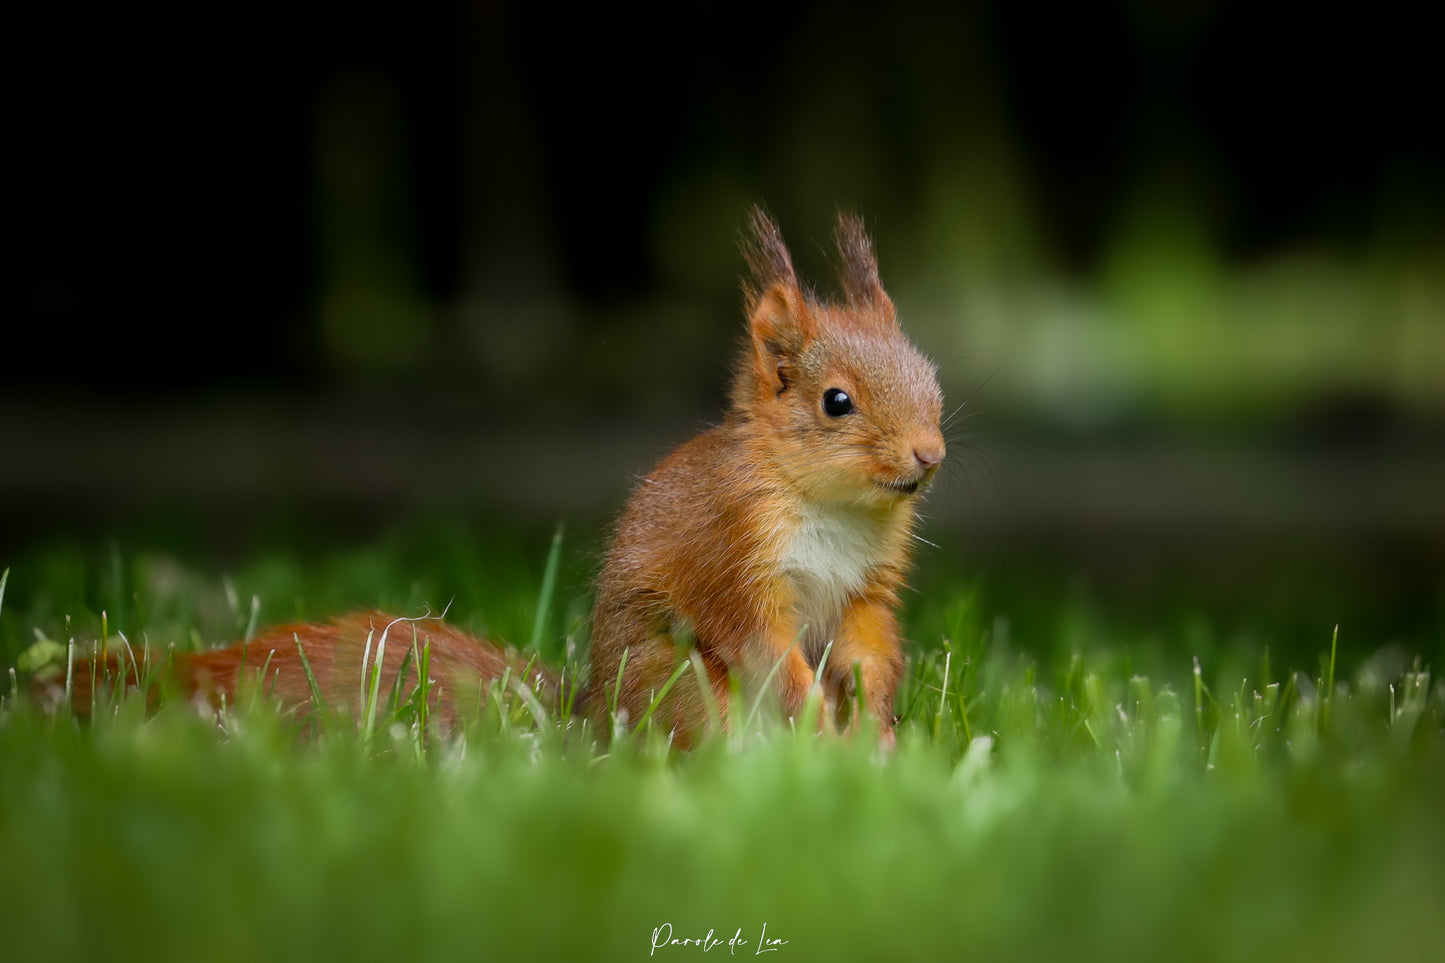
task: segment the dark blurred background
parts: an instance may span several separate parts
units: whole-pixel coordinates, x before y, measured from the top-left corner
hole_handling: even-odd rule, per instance
[[[874,231],[884,278],[918,344],[939,361],[947,395],[972,415],[951,448],[952,477],[929,497],[930,568],[1016,586],[1015,605],[1062,585],[1147,613],[1164,604],[1275,613],[1320,637],[1343,616],[1382,640],[1445,629],[1445,145],[1437,35],[1411,6],[1188,1],[1162,4],[688,4],[666,12],[508,3],[33,10],[11,23],[1,64],[6,137],[0,281],[0,553],[56,539],[176,540],[221,558],[273,537],[363,540],[418,513],[476,528],[569,522],[599,539],[637,474],[719,412],[740,323],[736,237],[748,204],[763,200],[780,221],[802,272],[827,287],[826,247],[836,206],[862,212]]]

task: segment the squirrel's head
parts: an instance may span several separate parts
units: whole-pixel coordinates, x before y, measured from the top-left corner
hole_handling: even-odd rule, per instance
[[[901,331],[892,302],[881,286],[872,245],[859,218],[840,212],[835,233],[843,300],[823,302],[799,285],[779,230],[762,210],[754,209],[744,250],[752,276],[744,282],[749,331],[732,392],[733,414],[758,430],[775,457],[774,463],[813,499],[883,505],[907,498],[928,486],[945,454],[941,427],[942,398],[934,365],[920,354]]]

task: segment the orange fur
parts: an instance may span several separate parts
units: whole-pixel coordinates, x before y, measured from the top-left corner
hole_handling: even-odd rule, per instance
[[[851,696],[853,662],[860,666],[865,704],[888,734],[892,724],[892,699],[903,665],[894,609],[908,564],[916,493],[931,479],[945,452],[940,426],[941,398],[933,367],[909,343],[881,286],[870,242],[856,218],[840,217],[837,237],[845,302],[821,302],[799,286],[781,236],[768,218],[757,211],[747,252],[753,275],[745,285],[749,333],[736,372],[730,412],[723,424],[685,443],[640,484],[626,508],[600,578],[593,632],[589,703],[595,711],[624,710],[635,720],[687,650],[695,647],[709,665],[715,700],[726,711],[727,688],[716,683],[730,672],[755,689],[776,663],[774,690],[785,717],[798,714],[829,640],[834,644],[824,685],[829,701],[839,704]],[[668,718],[685,745],[701,720],[701,694],[695,686],[674,689]],[[821,400],[829,389],[843,389],[856,408],[842,418],[828,415]]]
[[[929,484],[944,455],[940,393],[933,366],[908,342],[880,281],[871,243],[857,218],[839,216],[837,234],[843,301],[822,301],[800,286],[778,229],[761,211],[754,211],[745,251],[752,274],[744,286],[748,324],[725,421],[680,446],[638,485],[621,517],[598,584],[593,624],[590,680],[579,704],[604,735],[615,720],[636,723],[681,663],[697,655],[705,681],[689,668],[676,682],[653,717],[684,746],[693,742],[714,710],[727,720],[731,678],[755,694],[771,672],[778,709],[787,717],[797,716],[811,687],[820,682],[838,720],[849,720],[854,697],[876,717],[886,740],[891,739],[893,694],[904,666],[895,610],[908,566],[917,495]],[[299,637],[327,702],[356,712],[366,633],[379,634],[391,617],[361,613],[320,625],[285,626],[242,646],[182,657],[176,675],[185,691],[234,698],[241,665],[257,669],[269,660],[264,685],[285,703],[305,706],[311,696],[293,636]],[[430,641],[434,707],[446,721],[456,721],[458,699],[506,671],[522,672],[518,658],[434,620],[394,625],[384,660],[383,691],[389,692],[413,633]],[[555,706],[557,680],[548,672],[527,679]],[[845,392],[852,408],[838,409],[835,392]],[[816,671],[830,643],[827,667],[820,680]]]
[[[78,715],[90,713],[93,680],[98,676],[129,687],[137,687],[143,674],[152,683],[148,694],[152,703],[168,689],[212,705],[233,704],[248,691],[258,691],[303,714],[314,709],[308,664],[327,709],[359,718],[365,707],[372,673],[379,654],[382,668],[378,688],[378,703],[389,699],[405,662],[407,669],[398,693],[408,699],[419,684],[418,663],[424,646],[428,665],[428,705],[433,717],[445,732],[457,728],[465,709],[478,706],[491,682],[509,676],[535,690],[549,711],[556,703],[559,681],[555,674],[526,664],[517,656],[436,619],[403,619],[377,612],[359,612],[325,622],[278,626],[250,641],[215,650],[177,654],[167,663],[138,674],[138,666],[120,653],[108,654],[103,673],[96,673],[88,660],[77,660],[72,686],[72,702]]]

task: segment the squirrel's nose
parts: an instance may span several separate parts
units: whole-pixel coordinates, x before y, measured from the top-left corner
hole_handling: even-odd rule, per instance
[[[914,446],[913,455],[919,466],[925,469],[933,469],[941,463],[944,453],[944,449],[941,443],[927,443]]]

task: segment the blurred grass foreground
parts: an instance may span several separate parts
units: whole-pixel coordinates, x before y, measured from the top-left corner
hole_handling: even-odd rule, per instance
[[[575,720],[534,717],[525,703],[496,692],[459,738],[430,736],[403,702],[383,703],[363,728],[344,719],[304,732],[258,697],[213,716],[173,702],[151,716],[137,695],[101,694],[89,725],[32,705],[13,669],[0,708],[0,921],[8,959],[462,959],[691,957],[711,932],[716,951],[757,953],[764,932],[784,960],[898,958],[1276,960],[1434,959],[1444,939],[1445,688],[1409,650],[1324,639],[1317,664],[1290,664],[1269,649],[1211,643],[1208,625],[1151,636],[1055,600],[1056,629],[1021,631],[955,571],[912,607],[919,634],[898,704],[902,715],[897,753],[882,758],[866,735],[850,740],[744,725],[680,757],[657,730],[622,731],[604,753]],[[432,546],[442,584],[418,579],[404,551],[341,554],[301,564],[284,556],[254,560],[220,581],[164,558],[96,560],[51,552],[10,573],[0,613],[5,658],[108,636],[110,646],[191,647],[235,638],[281,617],[311,617],[362,603],[417,609],[454,578],[482,588],[450,614],[460,626],[519,639],[540,625],[547,658],[581,660],[586,596],[566,574],[539,619],[538,552],[486,545],[471,556],[442,542]]]

